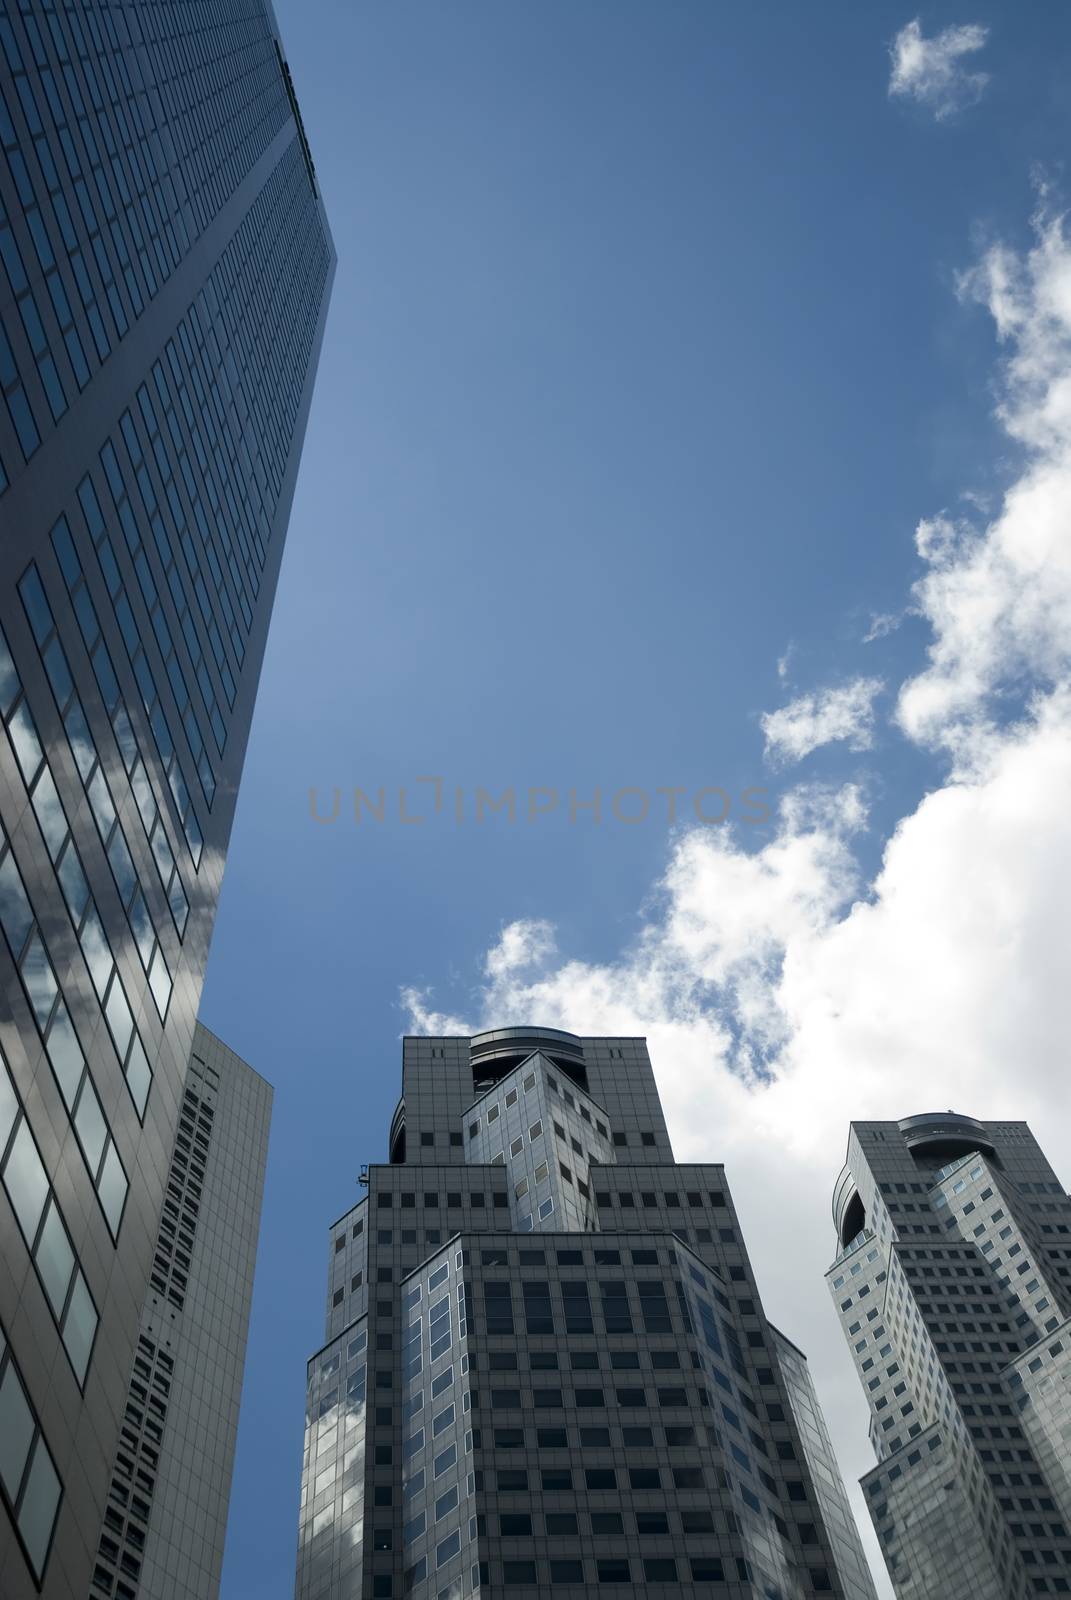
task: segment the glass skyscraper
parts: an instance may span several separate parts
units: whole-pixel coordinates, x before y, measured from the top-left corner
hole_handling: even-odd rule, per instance
[[[0,7],[0,910],[0,1594],[86,1600],[94,1579],[159,1249],[176,1149],[181,1149],[195,1019],[333,274],[333,249],[274,16],[262,0],[176,0],[170,4],[10,0]],[[116,1596],[138,1587],[117,1569]]]
[[[635,1038],[580,1038],[556,1030],[518,1026],[466,1038],[408,1038],[403,1049],[403,1093],[390,1129],[389,1162],[366,1169],[367,1195],[330,1228],[325,1344],[309,1361],[296,1600],[356,1600],[405,1595],[420,1600],[460,1600],[461,1596],[626,1595],[872,1599],[875,1593],[803,1354],[767,1322],[721,1165],[675,1165],[645,1041]]]
[[[833,1195],[840,1253],[827,1277],[871,1409],[870,1436],[880,1464],[862,1480],[866,1500],[899,1600],[1016,1600],[1071,1591],[1071,1202],[1026,1124],[982,1121],[950,1112],[851,1125],[847,1159]]]

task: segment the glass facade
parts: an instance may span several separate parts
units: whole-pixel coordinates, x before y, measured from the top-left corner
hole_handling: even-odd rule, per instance
[[[873,1600],[873,1588],[804,1359],[765,1319],[721,1166],[676,1166],[643,1040],[580,1039],[552,1030],[515,1029],[464,1039],[408,1039],[403,1050],[403,1098],[392,1124],[392,1163],[368,1169],[368,1196],[331,1228],[326,1316],[328,1342],[309,1364],[296,1600],[363,1600],[368,1595],[454,1600],[467,1595],[653,1593],[800,1600],[818,1594]]]
[[[5,1401],[34,1420],[25,1455],[11,1459],[0,1520],[0,1592],[17,1600],[43,1592],[52,1600],[211,1592],[212,1559],[174,1556],[210,1587],[182,1589],[134,1500],[160,1518],[160,1499],[132,1491],[117,1540],[105,1527],[138,1385],[157,1404],[170,1352],[146,1328],[183,1141],[196,1014],[333,275],[334,251],[273,12],[259,0],[115,0],[7,0],[0,8],[0,979],[0,1135],[0,1313]],[[150,1472],[146,1452],[161,1449],[138,1425],[134,1472]],[[181,1185],[185,1215],[198,1197]]]
[[[871,1438],[879,1464],[862,1482],[867,1502],[898,1598],[912,1600],[939,1594],[949,1600],[1071,1594],[1071,1476],[1067,1453],[1071,1417],[1071,1203],[1025,1123],[991,1123],[945,1112],[892,1123],[855,1123],[833,1201],[840,1253],[826,1277],[871,1408]]]

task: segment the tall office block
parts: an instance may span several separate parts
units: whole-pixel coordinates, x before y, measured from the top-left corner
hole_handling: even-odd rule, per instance
[[[219,1590],[267,1152],[272,1090],[251,1068],[199,1023],[187,1075],[148,1290],[142,1310],[122,1429],[114,1458],[90,1600],[214,1600]]]
[[[0,8],[0,924],[0,1258],[0,1594],[87,1600],[179,1124],[202,981],[333,273],[333,251],[274,18],[262,0],[11,1]]]
[[[299,1600],[355,1600],[404,1595],[429,1600],[467,1596],[701,1595],[868,1600],[874,1592],[802,1354],[766,1322],[722,1167],[675,1165],[644,1040],[579,1038],[550,1029],[511,1028],[467,1038],[410,1038],[403,1045],[403,1092],[390,1133],[390,1162],[367,1169],[368,1194],[331,1227],[325,1345],[310,1361],[296,1594]]]
[[[952,1112],[851,1125],[847,1159],[834,1193],[834,1216],[841,1250],[827,1277],[871,1408],[871,1438],[880,1464],[863,1479],[865,1495],[897,1594],[903,1600],[1007,1600],[1071,1592],[1071,1203],[1025,1123],[981,1122]]]

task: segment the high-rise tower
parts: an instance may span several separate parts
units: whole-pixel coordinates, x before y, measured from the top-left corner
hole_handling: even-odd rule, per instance
[[[833,1196],[840,1252],[827,1278],[871,1408],[871,1439],[880,1464],[862,1480],[868,1505],[899,1600],[1003,1600],[1071,1593],[1071,1202],[1025,1123],[982,1122],[950,1112],[851,1125],[847,1159]]]
[[[179,1126],[203,975],[335,263],[314,171],[272,12],[262,0],[114,0],[0,6],[0,1063],[0,1164],[0,1590],[7,1599],[87,1600]]]
[[[803,1357],[765,1318],[721,1166],[675,1165],[645,1042],[634,1038],[582,1038],[527,1026],[462,1038],[409,1038],[403,1046],[403,1093],[390,1130],[390,1162],[367,1169],[368,1195],[331,1226],[325,1345],[310,1361],[297,1582],[297,1600],[355,1600],[404,1595],[430,1600],[473,1595],[634,1595],[873,1599],[874,1591]]]
[[[198,1023],[186,1079],[147,1294],[143,1302],[123,1421],[113,1461],[89,1600],[214,1600],[219,1592],[266,1163],[272,1096],[270,1085],[208,1030]]]

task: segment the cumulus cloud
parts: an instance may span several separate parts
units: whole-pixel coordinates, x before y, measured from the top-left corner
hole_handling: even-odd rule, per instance
[[[972,56],[985,45],[989,29],[977,24],[950,26],[927,40],[923,35],[917,17],[900,31],[890,48],[892,63],[888,94],[913,99],[931,111],[937,120],[945,120],[979,100],[990,78],[985,72],[968,70],[964,58]]]
[[[884,686],[877,678],[857,677],[846,684],[799,697],[776,711],[762,715],[761,724],[765,736],[767,758],[780,763],[798,761],[817,748],[829,743],[843,741],[854,751],[869,749],[873,743],[874,699]]]
[[[1031,1120],[1057,1163],[1071,1136],[1071,1080],[1064,1069],[1071,1028],[1071,946],[1065,924],[1071,897],[1071,322],[1071,248],[1060,219],[1041,216],[1033,248],[1020,255],[995,245],[961,281],[961,291],[987,308],[1004,348],[998,372],[999,418],[1021,453],[1021,468],[989,523],[937,514],[920,523],[915,542],[924,569],[911,602],[931,632],[926,658],[899,688],[896,715],[904,735],[935,753],[940,775],[932,791],[902,816],[869,880],[860,869],[855,846],[867,819],[859,789],[799,786],[784,796],[773,833],[758,849],[724,825],[678,836],[638,937],[600,963],[571,960],[546,922],[513,922],[493,940],[467,1017],[443,1018],[424,995],[409,996],[414,1025],[437,1033],[535,1020],[585,1034],[647,1035],[678,1159],[725,1161],[770,1316],[807,1349],[848,1479],[871,1466],[865,1408],[821,1281],[834,1247],[828,1202],[852,1117],[894,1118],[949,1106],[978,1116]],[[822,695],[774,712],[773,748],[799,754],[830,737],[866,743],[876,682],[865,685],[836,717]]]

